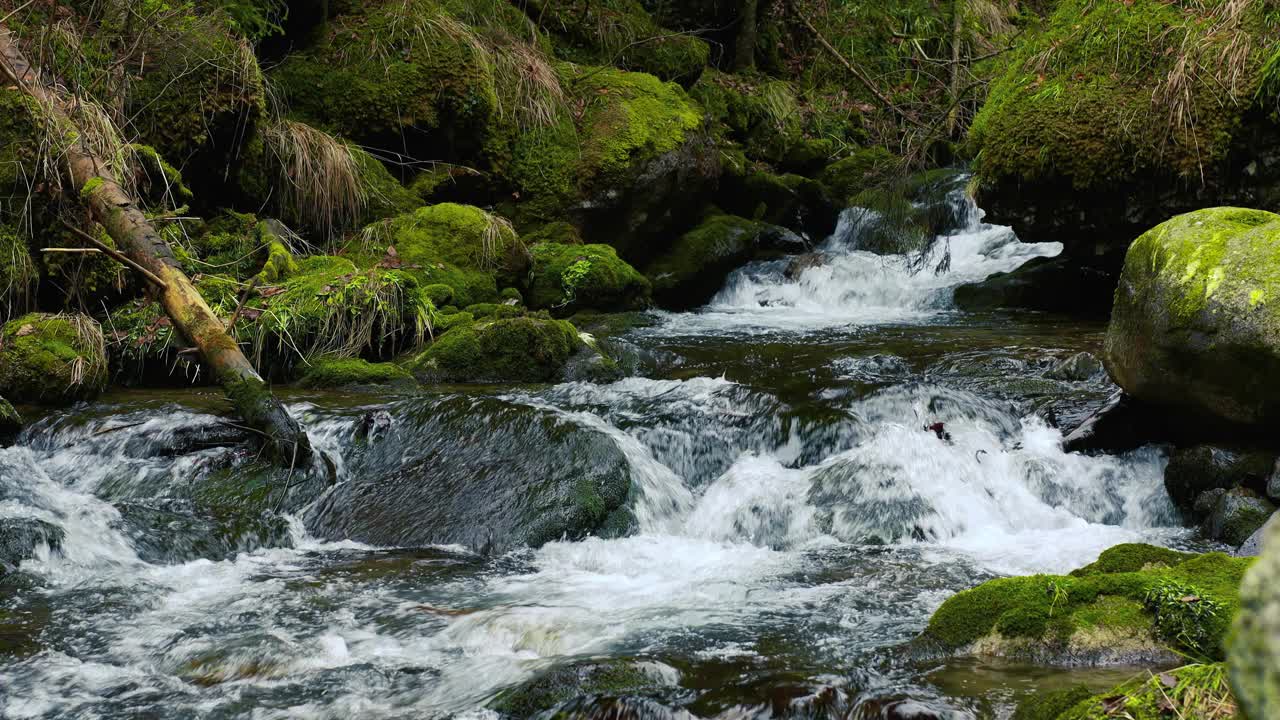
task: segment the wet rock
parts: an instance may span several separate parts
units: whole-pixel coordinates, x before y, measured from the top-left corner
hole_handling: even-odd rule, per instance
[[[451,329],[407,365],[408,369],[422,382],[547,382],[557,377],[570,357],[582,344],[577,332],[569,322],[545,317],[528,316],[468,324]]]
[[[1203,527],[1205,534],[1209,537],[1233,546],[1241,545],[1270,518],[1275,509],[1272,504],[1252,491],[1242,488],[1235,488],[1225,492],[1218,497]]]
[[[958,286],[954,292],[954,302],[958,308],[969,311],[1000,309],[1026,309],[1086,316],[1105,316],[1111,305],[1108,295],[1114,286],[1115,277],[1107,272],[1063,258],[1042,258],[1033,259],[1011,272],[995,274],[982,281]]]
[[[1126,452],[1153,442],[1161,442],[1168,439],[1159,415],[1120,392],[1115,392],[1104,406],[1067,433],[1064,440],[1064,450],[1068,452]]]
[[[0,522],[0,576],[16,571],[21,562],[34,556],[37,549],[41,546],[46,546],[52,551],[58,551],[64,538],[64,533],[62,529],[50,523],[33,518],[2,518]]]
[[[1243,579],[1240,592],[1241,608],[1228,649],[1228,667],[1232,688],[1241,708],[1250,718],[1267,718],[1280,717],[1280,594],[1276,590],[1280,585],[1280,522],[1272,524],[1265,541],[1262,554]]]
[[[787,264],[783,272],[784,277],[789,280],[797,280],[805,271],[815,267],[819,267],[827,263],[829,259],[826,254],[818,252],[813,252],[794,256]]]
[[[664,689],[676,684],[679,674],[674,668],[654,661],[618,660],[590,660],[554,667],[518,685],[501,692],[490,705],[491,709],[515,718],[527,718],[558,707],[557,717],[619,717],[606,711],[606,706],[612,706],[619,697]]]
[[[1171,456],[1164,475],[1165,486],[1175,504],[1186,513],[1193,509],[1199,496],[1204,492],[1215,489],[1228,490],[1239,486],[1261,491],[1273,467],[1275,456],[1273,452],[1202,444],[1178,449]],[[1194,516],[1192,520],[1199,521],[1203,516]]]
[[[839,210],[833,203],[822,183],[799,175],[778,175],[757,171],[740,178],[735,176],[726,178],[721,191],[722,203],[725,210],[733,214],[758,220],[785,228],[812,238],[821,239],[828,237],[835,228]]]
[[[648,305],[651,288],[649,281],[623,260],[610,245],[541,243],[532,248],[534,262],[527,289],[529,308],[550,310],[560,317],[587,308],[604,311],[620,311],[642,309]]]
[[[1208,433],[1215,428],[1238,428],[1264,435],[1280,418],[1280,276],[1276,275],[1275,247],[1280,247],[1280,214],[1235,208],[1214,208],[1181,215],[1144,234],[1129,248],[1106,338],[1104,361],[1112,378],[1128,393],[1146,403],[1163,408],[1190,432]]]
[[[492,398],[449,397],[413,400],[395,409],[396,423],[369,441],[358,455],[348,459],[349,479],[335,487],[307,514],[306,523],[315,535],[329,539],[347,538],[382,546],[418,547],[437,544],[460,544],[478,551],[497,553],[523,545],[536,546],[560,538],[578,539],[607,528],[617,535],[627,531],[631,518],[623,509],[631,488],[630,468],[618,446],[604,433],[581,426],[552,411]]]
[[[655,300],[665,308],[686,309],[706,304],[722,286],[729,273],[753,259],[769,253],[793,253],[808,250],[804,240],[785,228],[730,215],[713,215],[675,241],[667,252],[655,259],[645,270],[653,283]]]
[[[1277,461],[1268,477],[1265,492],[1266,496],[1274,501],[1280,501],[1280,458]]]
[[[246,510],[231,513],[221,509],[201,508],[186,500],[166,499],[147,502],[123,502],[117,506],[121,514],[121,526],[140,558],[146,562],[168,564],[187,562],[198,559],[223,560],[233,558],[240,553],[275,547],[289,547],[293,545],[290,524],[284,517],[269,511],[258,513]]]
[[[1238,557],[1258,557],[1261,553],[1265,539],[1273,526],[1277,525],[1277,513],[1273,513],[1271,517],[1246,540],[1233,554]]]
[[[1046,377],[1062,380],[1082,382],[1087,381],[1102,375],[1105,371],[1101,362],[1096,356],[1087,352],[1080,352],[1057,363],[1046,373]]]

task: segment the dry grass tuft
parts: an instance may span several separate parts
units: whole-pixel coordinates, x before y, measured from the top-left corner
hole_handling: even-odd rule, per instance
[[[523,129],[528,129],[553,125],[563,116],[567,106],[567,96],[558,76],[550,62],[540,50],[530,43],[517,40],[493,48],[493,71],[498,85],[499,113],[505,118],[513,115]],[[514,98],[514,108],[503,101],[507,97]]]
[[[271,154],[278,163],[281,190],[278,202],[286,214],[316,229],[330,241],[358,222],[367,204],[368,195],[360,166],[349,145],[326,133],[296,121],[282,120],[263,127],[263,138]]]

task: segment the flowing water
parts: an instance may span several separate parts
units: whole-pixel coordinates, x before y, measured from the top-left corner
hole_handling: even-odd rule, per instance
[[[1103,327],[1029,315],[967,315],[951,309],[951,289],[1061,248],[1020,242],[1008,228],[987,225],[962,195],[951,193],[956,227],[920,255],[882,257],[857,249],[874,213],[851,208],[821,250],[827,262],[795,272],[786,259],[747,266],[699,313],[656,314],[608,343],[637,374],[615,382],[512,388],[460,388],[397,396],[328,392],[288,398],[331,463],[329,478],[286,476],[287,493],[255,494],[272,475],[247,454],[211,392],[127,393],[42,418],[0,455],[0,522],[41,520],[51,539],[0,584],[0,717],[164,717],[498,717],[485,706],[501,691],[559,667],[605,658],[642,659],[655,687],[608,717],[1002,717],[1021,692],[1051,686],[1059,676],[1031,668],[913,662],[901,650],[948,595],[999,574],[1069,571],[1116,543],[1139,540],[1183,547],[1192,542],[1164,495],[1160,449],[1095,457],[1063,453],[1060,429],[1099,405],[1115,388],[1081,353],[1099,351]],[[375,508],[397,537],[432,538],[431,475],[405,474],[414,463],[516,486],[534,476],[625,472],[634,527],[623,537],[554,540],[532,550],[504,546],[496,516],[483,541],[409,548],[377,547],[340,539],[353,511]],[[258,511],[240,515],[208,500],[234,482]],[[445,512],[486,518],[484,492]],[[1104,673],[1084,679],[1106,685],[1117,677]]]

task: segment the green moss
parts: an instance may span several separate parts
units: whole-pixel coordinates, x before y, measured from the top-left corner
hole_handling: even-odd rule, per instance
[[[506,318],[522,316],[526,311],[520,307],[510,305],[490,303],[472,305],[465,308],[463,312],[471,314],[476,319]]]
[[[33,313],[8,321],[0,332],[0,393],[19,402],[33,402],[61,404],[94,397],[104,388],[107,378],[107,367],[103,338],[99,324],[84,316]]]
[[[422,290],[422,295],[432,303],[433,307],[440,308],[447,306],[453,299],[455,293],[451,286],[440,283],[427,285]]]
[[[302,387],[319,388],[338,387],[354,385],[376,385],[412,381],[410,373],[399,366],[391,363],[370,363],[362,359],[350,358],[315,358],[307,361],[305,371],[299,382]]]
[[[1027,33],[1005,61],[1006,67],[971,126],[970,143],[977,153],[979,174],[985,179],[1064,177],[1078,188],[1118,184],[1147,171],[1199,180],[1202,169],[1222,157],[1260,85],[1262,62],[1271,32],[1266,26],[1264,3],[1251,3],[1242,12],[1237,30],[1224,30],[1218,17],[1225,0],[1193,4],[1146,0],[1100,3],[1089,0],[1059,1],[1042,29]],[[1231,43],[1248,53],[1238,78],[1225,83],[1220,76],[1228,65],[1222,59]],[[1186,82],[1165,93],[1161,84],[1183,77]],[[1185,117],[1191,122],[1177,120],[1180,103]]]
[[[1079,577],[1091,575],[1142,571],[1158,567],[1171,567],[1194,557],[1194,553],[1186,553],[1146,544],[1131,543],[1114,546],[1103,552],[1095,562],[1071,572],[1072,577]]]
[[[761,223],[730,215],[712,215],[676,240],[667,251],[646,268],[646,273],[652,280],[656,297],[666,305],[679,306],[697,305],[704,301],[720,287],[725,277],[731,270],[747,261],[755,251],[759,235],[765,228]]]
[[[833,163],[823,170],[818,179],[828,190],[832,197],[842,201],[847,201],[864,191],[881,185],[887,180],[900,164],[900,160],[886,149],[879,147],[857,149],[848,156]]]
[[[447,332],[410,363],[409,368],[417,377],[429,382],[546,382],[554,378],[580,343],[575,329],[569,322],[529,316],[459,325]]]
[[[528,245],[533,246],[544,243],[552,243],[566,245],[579,245],[584,244],[581,234],[577,227],[568,222],[561,221],[542,224],[534,229],[523,233],[522,236]]]
[[[1063,713],[1091,697],[1092,693],[1087,687],[1080,685],[1073,687],[1040,694],[1028,698],[1019,703],[1012,720],[1056,720]]]
[[[23,421],[20,415],[10,402],[0,395],[0,441],[3,441],[6,436],[11,436],[21,429]]]
[[[442,203],[399,216],[367,228],[358,246],[349,254],[363,264],[371,264],[386,255],[392,264],[416,279],[420,286],[447,285],[453,290],[452,301],[460,305],[490,301],[496,297],[498,284],[512,284],[527,265],[528,257],[523,245],[509,224],[498,217],[472,206]],[[387,248],[394,248],[394,258],[387,252]]]
[[[533,272],[527,295],[530,306],[535,309],[550,309],[559,314],[569,315],[576,309],[591,308],[607,310],[623,310],[641,307],[646,303],[650,291],[649,282],[626,262],[619,258],[612,247],[605,245],[563,245],[544,243],[532,247],[534,261]]]
[[[105,183],[105,179],[96,176],[89,179],[82,187],[80,193],[82,198],[91,198]]]
[[[553,125],[522,133],[513,141],[509,176],[520,197],[518,221],[524,226],[563,220],[584,199],[616,189],[629,192],[634,188],[624,187],[629,173],[644,162],[679,148],[702,123],[701,111],[676,84],[662,82],[651,75],[563,64],[556,68],[562,84],[582,109],[574,119],[563,118]]]
[[[1224,663],[1188,665],[1161,673],[1146,673],[1107,692],[1083,700],[1055,715],[1044,714],[1032,717],[1054,720],[1103,720],[1107,718],[1124,717],[1134,720],[1163,720],[1170,717],[1187,718],[1212,718],[1233,716],[1234,702],[1227,682]]]
[[[687,86],[697,81],[707,64],[710,54],[710,47],[707,42],[690,34],[675,33],[658,26],[638,0],[534,0],[529,3],[529,13],[536,17],[554,17],[556,22],[549,24],[560,37],[555,49],[560,56],[573,61],[597,64],[613,64],[622,69],[649,73],[665,81],[676,81]]]
[[[184,184],[182,172],[167,162],[155,148],[147,145],[132,144],[127,147],[143,171],[144,178],[139,184],[137,191],[150,207],[162,208],[166,206],[174,208],[183,207],[194,198],[194,193]]]
[[[1151,592],[1175,584],[1194,596],[1217,604],[1220,611],[1197,618],[1197,631],[1207,640],[1198,647],[1182,644],[1179,650],[1218,658],[1228,625],[1239,607],[1238,586],[1251,560],[1212,553],[1178,560],[1176,554],[1163,554],[1137,546],[1120,546],[1109,556],[1071,576],[1036,576],[995,579],[951,597],[936,612],[918,642],[951,653],[997,637],[1003,641],[1023,639],[1042,645],[1045,649],[1073,647],[1101,640],[1117,648],[1123,642],[1149,643],[1160,632],[1168,642],[1179,643],[1178,637],[1167,637],[1168,622]],[[1141,560],[1141,569],[1128,570]],[[1104,568],[1117,568],[1116,572],[1105,572]]]

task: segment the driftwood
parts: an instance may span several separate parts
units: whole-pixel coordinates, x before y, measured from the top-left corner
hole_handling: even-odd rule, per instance
[[[227,396],[243,420],[265,438],[267,449],[280,461],[293,466],[311,461],[311,447],[305,431],[276,398],[179,265],[170,248],[125,191],[82,139],[76,139],[62,156],[67,177],[93,217],[120,248],[122,257],[156,287],[162,305],[172,324],[189,343],[199,349],[203,361],[226,390]],[[39,102],[58,126],[71,126],[70,100],[54,90],[29,63],[8,28],[0,22],[0,75]]]

